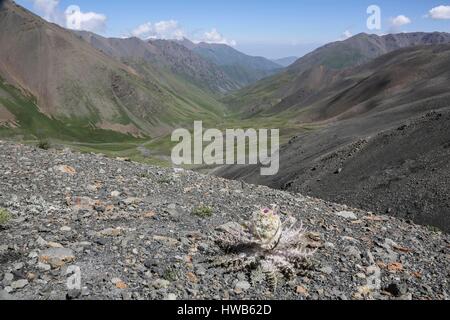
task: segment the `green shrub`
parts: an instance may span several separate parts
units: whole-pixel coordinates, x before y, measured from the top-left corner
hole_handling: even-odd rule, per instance
[[[202,218],[206,218],[211,217],[213,213],[213,209],[211,207],[205,206],[199,206],[192,211],[192,214],[198,217]]]
[[[38,148],[45,150],[49,150],[51,147],[51,145],[49,141],[45,140],[40,140],[37,145]]]
[[[0,208],[0,226],[3,225],[4,225],[11,219],[11,215],[10,214],[6,209]]]
[[[177,281],[179,277],[178,278],[178,273],[174,268],[170,267],[165,270],[163,275],[163,279],[173,282],[173,281]]]
[[[172,179],[171,179],[167,177],[168,178],[162,178],[156,181],[160,184],[170,184],[172,183]]]

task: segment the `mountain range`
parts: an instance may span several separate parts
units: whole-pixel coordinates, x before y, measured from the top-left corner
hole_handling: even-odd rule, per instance
[[[284,71],[274,76],[265,79],[228,96],[224,102],[232,108],[247,116],[254,115],[258,113],[271,113],[290,108],[300,104],[304,105],[308,103],[305,99],[310,99],[320,88],[327,87],[329,83],[340,79],[339,71],[364,64],[375,58],[399,49],[421,45],[444,44],[450,42],[450,33],[415,33],[391,34],[383,36],[371,35],[363,33],[357,35],[344,41],[338,41],[321,47],[299,59]]]
[[[208,60],[221,67],[227,75],[241,86],[246,86],[266,77],[280,72],[283,68],[281,64],[262,57],[255,57],[247,55],[225,44],[207,43],[202,42],[196,44],[185,38],[184,40],[177,42]]]
[[[72,31],[47,22],[11,1],[4,0],[0,9],[0,72],[1,90],[0,111],[2,131],[7,127],[13,127],[28,137],[45,136],[89,141],[92,135],[98,135],[109,141],[109,131],[124,135],[138,137],[157,137],[167,134],[174,128],[191,123],[200,116],[204,121],[217,122],[228,111],[218,99],[228,92],[241,88],[243,84],[263,76],[265,73],[257,68],[265,68],[263,59],[250,57],[229,48],[229,51],[243,59],[255,60],[253,71],[259,75],[250,75],[245,81],[231,77],[227,71],[234,66],[206,59],[195,51],[173,41],[159,40],[144,41],[137,38],[119,39],[108,39],[92,33]],[[267,60],[272,67],[281,70],[280,66]],[[80,131],[90,132],[86,136],[80,135]],[[221,50],[227,50],[226,46],[220,46]]]

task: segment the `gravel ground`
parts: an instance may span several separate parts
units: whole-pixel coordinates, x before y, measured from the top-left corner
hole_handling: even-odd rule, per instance
[[[68,150],[44,150],[0,141],[0,207],[11,214],[9,221],[0,227],[0,299],[304,299],[448,299],[450,267],[450,236],[391,217],[363,211],[309,197],[176,169],[165,169],[128,162],[123,159],[110,159],[101,155],[73,153]],[[308,265],[291,277],[278,277],[276,287],[258,274],[258,270],[243,269],[233,272],[216,262],[231,259],[231,254],[224,251],[217,245],[217,228],[232,221],[240,224],[249,219],[254,211],[276,203],[281,209],[282,218],[293,215],[307,227],[308,246],[318,250],[308,261]],[[81,286],[67,286],[67,282],[76,283],[77,275],[81,275]]]

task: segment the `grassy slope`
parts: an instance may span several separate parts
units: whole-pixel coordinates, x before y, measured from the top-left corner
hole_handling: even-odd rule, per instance
[[[0,131],[1,136],[15,136],[20,135],[24,140],[35,139],[46,139],[54,137],[61,140],[99,143],[112,142],[123,142],[135,140],[133,137],[123,134],[108,130],[97,129],[91,126],[88,119],[79,119],[75,120],[67,119],[59,119],[51,118],[40,112],[33,98],[24,96],[20,91],[0,80],[0,91],[7,94],[0,94],[0,104],[10,111],[15,117],[18,127],[13,129],[3,127]]]

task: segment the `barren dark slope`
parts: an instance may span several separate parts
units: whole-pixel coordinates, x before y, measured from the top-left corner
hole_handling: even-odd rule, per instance
[[[325,90],[323,100],[302,109],[303,120],[317,121],[323,128],[300,134],[281,150],[281,168],[278,175],[271,177],[260,177],[257,168],[242,167],[222,168],[216,173],[225,177],[243,179],[249,182],[263,184],[278,188],[297,191],[342,203],[351,204],[362,208],[409,218],[420,223],[434,225],[450,232],[450,203],[449,199],[450,181],[449,153],[450,126],[449,122],[450,102],[448,87],[450,76],[450,48],[447,44],[400,50],[381,57],[369,64],[357,68]]]
[[[425,115],[419,118],[377,134],[373,128],[365,129],[375,118],[361,119],[360,123],[345,121],[314,133],[298,136],[281,150],[281,168],[278,175],[271,177],[260,177],[258,168],[240,167],[223,169],[217,174],[230,178],[242,179],[248,182],[262,184],[281,189],[302,193],[380,213],[387,213],[395,216],[413,220],[417,223],[435,226],[446,231],[450,231],[450,108],[445,108]]]

